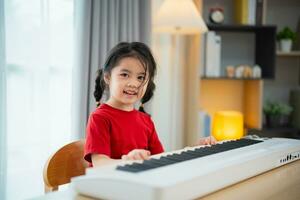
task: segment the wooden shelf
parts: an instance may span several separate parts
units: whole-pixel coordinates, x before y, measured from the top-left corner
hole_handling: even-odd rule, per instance
[[[277,56],[292,57],[300,57],[300,51],[296,51],[286,52],[277,51],[276,54]]]
[[[262,80],[262,78],[236,78],[224,77],[226,76],[222,77],[210,77],[202,76],[201,79],[206,80]]]

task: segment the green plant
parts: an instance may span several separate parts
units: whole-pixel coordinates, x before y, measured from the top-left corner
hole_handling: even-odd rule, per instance
[[[293,41],[297,40],[296,39],[296,32],[294,32],[288,27],[283,28],[281,31],[280,30],[277,34],[277,40],[286,39],[291,39]]]
[[[283,103],[273,102],[267,101],[263,108],[263,111],[266,116],[267,115],[285,115],[289,115],[293,110],[293,108],[292,107],[288,105]]]

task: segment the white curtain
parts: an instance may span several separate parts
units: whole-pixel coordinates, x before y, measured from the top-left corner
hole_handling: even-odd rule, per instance
[[[97,69],[102,67],[105,61],[108,51],[119,42],[124,41],[130,42],[133,41],[140,41],[149,44],[151,29],[151,2],[147,0],[87,0],[83,1],[77,1],[76,9],[78,20],[76,20],[76,40],[78,44],[75,55],[76,61],[73,83],[74,88],[73,93],[73,105],[72,109],[73,113],[72,126],[72,132],[75,137],[85,137],[85,128],[89,113],[94,110],[96,106],[93,95],[94,87],[95,83],[94,82]]]
[[[47,159],[57,148],[71,141],[71,104],[73,59],[74,29],[74,23],[73,0],[29,0],[25,1],[15,0],[2,0],[5,4],[4,9],[5,17],[5,55],[6,63],[5,68],[7,80],[6,84],[7,114],[6,119],[7,133],[4,137],[7,142],[6,160],[7,168],[5,187],[7,199],[25,199],[40,195],[44,193],[42,170]],[[1,154],[5,152],[1,143]],[[1,155],[1,165],[5,161]]]
[[[0,198],[4,195],[4,189],[7,199],[27,199],[44,193],[43,185],[42,170],[47,158],[57,149],[71,140],[84,136],[86,122],[89,112],[94,109],[93,89],[95,72],[103,63],[108,50],[121,41],[141,41],[149,44],[150,38],[150,1],[146,0],[103,0],[99,1],[93,0],[29,0],[25,1],[15,0],[0,0],[1,27],[0,32],[0,42],[5,37],[5,47],[1,42],[0,51],[1,77],[1,91],[0,95],[1,121],[0,137],[1,141],[0,151],[1,155],[0,159],[1,175],[1,184],[4,179],[4,186],[1,185]],[[4,70],[6,74],[6,82],[2,76]],[[2,107],[7,109],[6,115],[2,111]],[[2,130],[6,126],[7,131]]]
[[[4,1],[0,0],[0,199],[5,199],[6,197],[5,183],[6,181],[6,81],[5,54],[5,44],[4,23]]]

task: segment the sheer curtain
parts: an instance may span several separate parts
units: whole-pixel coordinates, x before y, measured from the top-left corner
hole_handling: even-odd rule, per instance
[[[71,106],[73,55],[74,9],[72,0],[4,0],[5,34],[5,55],[6,63],[5,67],[7,80],[6,85],[7,114],[6,118],[7,130],[6,138],[7,144],[7,160],[6,195],[7,199],[24,199],[36,196],[43,193],[43,181],[42,174],[43,166],[50,154],[58,148],[71,140]]]
[[[5,190],[6,172],[6,76],[5,69],[6,71],[5,64],[5,48],[4,21],[4,1],[0,0],[0,199],[5,199],[6,194]]]
[[[121,41],[140,41],[149,44],[150,40],[151,26],[151,2],[148,0],[87,0],[82,1],[78,0],[76,6],[76,17],[78,17],[76,21],[76,39],[78,46],[76,46],[75,59],[76,58],[73,83],[74,90],[72,99],[74,100],[73,105],[72,133],[79,137],[84,137],[86,124],[89,113],[94,110],[96,106],[93,95],[94,87],[94,82],[97,69],[102,67],[108,52],[111,48]]]

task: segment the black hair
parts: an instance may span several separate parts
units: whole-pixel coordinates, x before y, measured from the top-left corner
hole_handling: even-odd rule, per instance
[[[102,98],[103,93],[107,87],[107,86],[104,80],[104,74],[111,74],[112,69],[118,64],[121,59],[128,57],[132,57],[136,58],[140,61],[144,68],[146,73],[150,72],[149,73],[148,80],[143,81],[145,84],[149,80],[148,85],[145,93],[141,100],[142,105],[140,106],[139,111],[144,112],[143,105],[151,99],[155,90],[154,77],[156,73],[156,63],[154,58],[149,47],[143,43],[139,42],[130,42],[132,43],[125,42],[121,42],[114,47],[109,53],[106,59],[103,69],[98,69],[95,81],[95,87],[94,96],[98,107],[101,103],[100,102]]]

